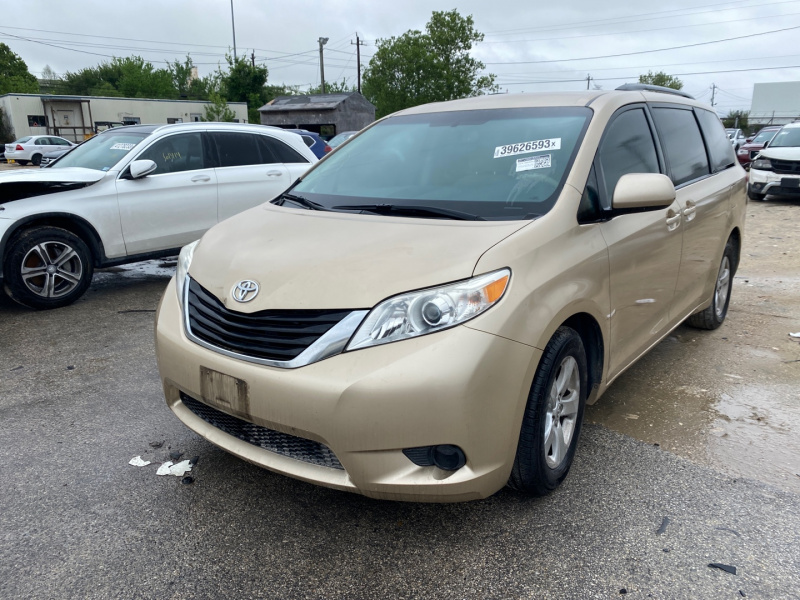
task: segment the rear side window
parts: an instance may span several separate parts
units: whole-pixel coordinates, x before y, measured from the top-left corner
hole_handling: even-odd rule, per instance
[[[711,164],[711,170],[715,173],[735,165],[736,161],[733,147],[726,135],[722,124],[718,116],[710,111],[699,109],[695,109],[700,126],[708,148]]]
[[[710,174],[709,163],[702,137],[697,122],[691,109],[655,107],[652,112],[669,164],[674,185],[677,186]]]
[[[602,171],[602,183],[605,193],[603,203],[605,209],[610,209],[614,190],[618,181],[623,175],[631,173],[660,173],[659,163],[652,134],[643,109],[637,108],[622,113],[609,125],[598,152],[599,163]]]
[[[260,136],[246,133],[222,132],[215,132],[211,134],[216,143],[219,156],[219,167],[229,167],[255,165],[272,162],[271,157],[262,158],[258,140]]]
[[[38,138],[34,141],[36,145],[51,145],[50,143],[50,139],[48,138]]]
[[[271,156],[275,162],[288,163],[308,163],[309,161],[299,153],[288,145],[277,139],[264,135],[259,135],[258,137],[263,156]]]

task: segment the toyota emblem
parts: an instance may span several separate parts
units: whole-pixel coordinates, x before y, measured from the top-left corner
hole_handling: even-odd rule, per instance
[[[254,280],[242,280],[236,284],[232,290],[231,294],[234,300],[241,303],[248,302],[255,298],[259,290],[259,286]]]

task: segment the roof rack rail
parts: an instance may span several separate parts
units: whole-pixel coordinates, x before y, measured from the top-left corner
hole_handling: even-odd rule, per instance
[[[648,91],[666,93],[681,96],[693,100],[696,98],[685,92],[667,87],[648,84],[634,83],[629,83],[627,84],[623,84],[615,89],[619,91]]]

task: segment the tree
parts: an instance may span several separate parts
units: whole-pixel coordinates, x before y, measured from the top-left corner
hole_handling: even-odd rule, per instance
[[[726,128],[738,128],[744,130],[748,129],[748,122],[749,112],[742,110],[730,110],[727,116],[721,119]]]
[[[138,56],[131,56],[123,58],[116,57],[95,67],[84,68],[76,73],[69,72],[64,75],[62,89],[69,94],[97,96],[112,96],[138,98],[174,99],[179,97],[178,91],[173,84],[173,76],[169,69],[157,68],[151,63]]]
[[[203,121],[218,122],[233,122],[236,116],[232,109],[228,105],[225,99],[216,93],[212,93],[210,100],[211,104],[204,106],[205,115],[202,119]]]
[[[0,95],[11,93],[39,93],[39,85],[35,76],[29,72],[27,64],[4,43],[0,43]]]
[[[253,64],[244,57],[239,57],[235,59],[231,56],[226,54],[226,58],[229,66],[228,73],[223,73],[220,67],[218,71],[224,97],[230,102],[247,102],[248,108],[248,121],[252,123],[260,123],[260,117],[258,110],[265,102],[266,92],[265,87],[268,76],[268,70],[266,66]]]
[[[346,79],[343,78],[341,82],[326,82],[325,87],[325,93],[348,93],[357,91],[356,86],[350,85],[347,84]],[[306,93],[310,95],[318,94],[322,93],[321,85],[313,87],[311,87]]]
[[[681,80],[676,77],[667,74],[661,71],[654,73],[650,71],[645,75],[639,75],[639,83],[646,84],[655,85],[672,88],[678,90],[683,89],[683,84]]]
[[[463,17],[454,9],[450,11],[434,11],[424,31],[410,30],[398,37],[377,40],[377,49],[364,74],[362,87],[364,95],[375,104],[378,117],[415,105],[484,94],[497,91],[494,74],[478,75],[486,66],[469,55],[471,48],[485,37],[475,29],[472,16]]]

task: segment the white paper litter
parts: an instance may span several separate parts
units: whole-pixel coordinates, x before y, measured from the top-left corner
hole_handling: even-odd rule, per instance
[[[800,338],[800,332],[796,332],[798,333],[789,333],[789,336],[793,338]]]
[[[145,461],[140,457],[142,456],[136,456],[130,460],[128,464],[133,466],[142,467],[151,464],[150,461]]]
[[[156,475],[172,475],[181,477],[192,470],[192,467],[189,460],[185,460],[175,464],[170,461],[161,464],[156,473]]]

